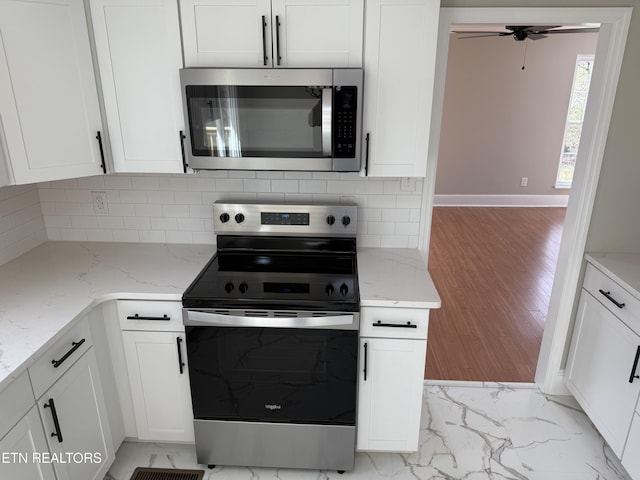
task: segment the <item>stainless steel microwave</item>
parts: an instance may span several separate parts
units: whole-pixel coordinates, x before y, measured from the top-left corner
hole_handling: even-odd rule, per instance
[[[363,69],[247,69],[187,68],[180,70],[180,75],[186,127],[184,151],[189,166],[195,170],[214,169],[306,171],[359,171],[360,166]]]

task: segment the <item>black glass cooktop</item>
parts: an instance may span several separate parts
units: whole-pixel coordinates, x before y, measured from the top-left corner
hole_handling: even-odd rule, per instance
[[[337,242],[318,239],[302,239],[298,242],[270,237],[266,239],[250,239],[231,242],[219,239],[217,253],[185,292],[183,296],[183,306],[187,308],[231,308],[328,310],[357,311],[359,302],[355,248],[355,243],[341,241]]]

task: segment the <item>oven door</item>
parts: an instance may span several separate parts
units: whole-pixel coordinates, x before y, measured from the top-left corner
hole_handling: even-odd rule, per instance
[[[357,372],[358,331],[352,329],[226,326],[192,325],[185,321],[187,347],[194,418],[200,420],[233,420],[237,421],[342,425],[355,425]],[[250,320],[278,320],[250,318]]]

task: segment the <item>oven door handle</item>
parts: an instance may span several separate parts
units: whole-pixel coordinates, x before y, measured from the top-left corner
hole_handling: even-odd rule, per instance
[[[328,316],[310,317],[265,317],[261,316],[257,317],[230,315],[194,310],[186,310],[184,321],[184,326],[214,326],[247,327],[290,328],[326,328],[349,329],[358,329],[358,324],[357,320],[353,314],[345,314]]]

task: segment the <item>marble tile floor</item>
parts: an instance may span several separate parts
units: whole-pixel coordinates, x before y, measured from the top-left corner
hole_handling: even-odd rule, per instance
[[[194,446],[125,442],[118,451],[116,459],[104,480],[128,480],[136,466],[199,468],[205,470],[205,480],[373,480],[381,479],[416,480],[479,480],[492,479],[539,480],[631,480],[618,460],[572,397],[554,397],[543,395],[534,385],[469,382],[438,382],[426,382],[421,424],[419,452],[408,454],[357,453],[354,471],[341,475],[334,471],[322,471],[218,466],[211,470],[196,464]]]

